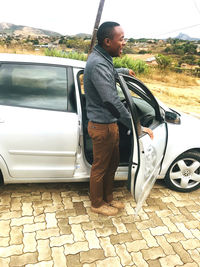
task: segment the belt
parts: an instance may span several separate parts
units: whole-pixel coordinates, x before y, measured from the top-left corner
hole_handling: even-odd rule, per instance
[[[92,123],[101,124],[109,124],[118,123],[116,121],[114,122],[103,122],[91,121]]]

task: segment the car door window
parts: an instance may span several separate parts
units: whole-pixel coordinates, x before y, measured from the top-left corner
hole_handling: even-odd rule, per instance
[[[0,104],[3,105],[19,106],[24,107],[45,109],[63,111],[67,111],[67,87],[68,83],[67,76],[67,70],[65,67],[44,65],[28,64],[3,64],[3,62],[0,66]]]
[[[154,127],[157,123],[156,116],[156,112],[154,107],[152,103],[151,104],[151,100],[146,94],[143,90],[143,89],[138,86],[139,85],[132,83],[134,82],[127,82],[127,85],[129,89],[130,93],[132,97],[132,101],[134,102],[137,112],[138,118],[142,126],[146,127],[150,127],[150,128]],[[117,90],[121,101],[126,105],[125,97],[123,93],[119,83],[117,83]]]

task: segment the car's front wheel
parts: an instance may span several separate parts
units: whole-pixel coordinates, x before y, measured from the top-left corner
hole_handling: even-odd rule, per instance
[[[200,153],[198,152],[185,152],[174,160],[172,164],[170,166],[168,170],[164,179],[168,187],[174,190],[181,192],[190,192],[200,188]]]

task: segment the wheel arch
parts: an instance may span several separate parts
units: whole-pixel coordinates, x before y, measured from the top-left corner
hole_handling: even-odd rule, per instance
[[[173,152],[170,154],[174,156],[173,157],[168,155],[165,155],[165,157],[162,165],[162,169],[159,175],[162,178],[164,178],[172,162],[177,158],[183,154],[189,152],[195,152],[200,153],[200,148],[198,147],[192,147],[194,148],[187,149],[183,151],[184,150],[180,151],[175,151],[177,152],[173,154]]]

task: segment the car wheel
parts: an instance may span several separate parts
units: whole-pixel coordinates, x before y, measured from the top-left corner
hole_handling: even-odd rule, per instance
[[[167,186],[171,189],[181,192],[190,192],[200,188],[200,153],[196,152],[186,152],[181,155],[175,159],[169,168],[164,179]]]

